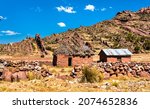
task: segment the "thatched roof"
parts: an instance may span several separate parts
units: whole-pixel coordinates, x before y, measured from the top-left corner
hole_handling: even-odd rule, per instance
[[[63,54],[71,56],[89,56],[94,55],[94,53],[91,47],[91,45],[90,47],[88,43],[88,45],[84,42],[82,38],[78,33],[75,32],[71,34],[70,35],[65,37],[64,40],[58,48],[54,50],[54,55],[61,54]]]

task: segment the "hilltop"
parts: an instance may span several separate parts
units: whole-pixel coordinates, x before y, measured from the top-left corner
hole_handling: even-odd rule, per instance
[[[134,51],[139,52],[145,52],[146,50],[150,50],[150,7],[148,8],[143,8],[140,10],[136,12],[127,11],[119,12],[118,12],[116,16],[111,20],[104,21],[91,26],[86,27],[82,26],[78,28],[70,30],[69,30],[66,32],[59,34],[54,34],[50,36],[44,38],[45,45],[49,46],[52,48],[56,48],[65,40],[70,38],[70,40],[73,44],[73,41],[70,34],[74,32],[78,34],[82,39],[84,42],[88,42],[93,47],[95,51],[99,50],[103,48],[127,48],[134,52]]]
[[[78,28],[74,29],[71,29],[66,32],[65,32],[58,34],[54,34],[50,36],[48,36],[42,39],[42,41],[44,45],[46,50],[51,51],[55,50],[54,49],[59,47],[66,43],[69,44],[66,46],[75,45],[77,42],[75,41],[78,41],[78,43],[82,43],[84,42],[91,46],[95,52],[96,53],[98,53],[101,49],[106,48],[127,48],[133,52],[149,52],[150,50],[150,7],[147,8],[143,8],[136,12],[127,11],[119,12],[116,15],[112,20],[107,20],[88,27],[82,26]],[[10,55],[19,54],[24,55],[41,54],[41,51],[36,42],[34,38],[28,38],[20,42],[11,44],[0,45],[0,54],[5,54]],[[73,39],[75,38],[70,35],[74,33],[78,35],[80,40],[76,39]]]

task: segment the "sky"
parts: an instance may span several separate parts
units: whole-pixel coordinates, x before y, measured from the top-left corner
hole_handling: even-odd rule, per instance
[[[119,12],[126,10],[136,11],[144,7],[146,7],[150,6],[150,0],[0,0],[0,44],[8,43],[12,43],[20,41],[24,39],[28,36],[32,36],[33,38],[36,33],[42,34],[41,35],[41,37],[45,37],[55,33],[59,33],[67,31],[68,29],[72,29],[77,28],[81,26],[89,26],[97,23],[102,21],[111,19]]]

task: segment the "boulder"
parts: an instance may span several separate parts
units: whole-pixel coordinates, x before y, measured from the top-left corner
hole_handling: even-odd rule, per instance
[[[12,82],[12,71],[11,73],[8,69],[4,69],[3,74],[2,73],[3,80],[7,81]]]
[[[144,71],[140,72],[140,75],[138,76],[143,77],[150,78],[150,74],[148,72]]]
[[[18,72],[17,72],[19,80],[27,80],[27,77],[26,72],[20,71]]]
[[[127,72],[127,76],[129,77],[133,77],[133,75],[129,72]]]
[[[110,78],[110,74],[105,72],[104,74],[103,72],[104,78],[105,79],[109,79]]]

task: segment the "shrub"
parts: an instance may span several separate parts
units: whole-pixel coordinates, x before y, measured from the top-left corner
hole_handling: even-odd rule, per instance
[[[115,81],[115,82],[112,83],[112,86],[118,87],[119,85],[119,83]]]
[[[52,47],[48,46],[47,45],[46,50],[50,51],[54,51],[54,49]]]
[[[97,68],[93,67],[89,68],[90,67],[87,66],[83,67],[82,71],[83,75],[81,79],[81,82],[90,82],[91,83],[98,82],[102,81],[104,77],[102,73],[103,72],[100,72]]]
[[[141,49],[140,46],[135,46],[134,50],[135,50],[136,53],[139,53]]]
[[[36,74],[33,72],[29,71],[27,74],[28,79],[31,80],[36,79]]]
[[[33,50],[36,50],[36,44],[35,43],[31,43]]]
[[[150,50],[150,40],[146,40],[144,44],[143,45],[144,49],[146,50]]]

